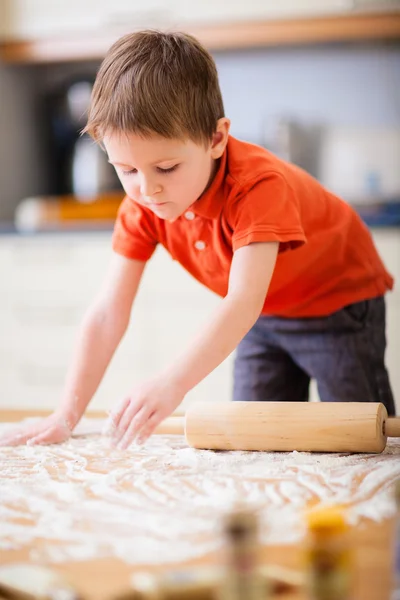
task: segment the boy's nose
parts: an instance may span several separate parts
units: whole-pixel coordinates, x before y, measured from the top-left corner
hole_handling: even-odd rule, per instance
[[[156,183],[148,178],[143,177],[140,182],[140,192],[143,197],[152,197],[158,190],[159,192],[158,187]]]

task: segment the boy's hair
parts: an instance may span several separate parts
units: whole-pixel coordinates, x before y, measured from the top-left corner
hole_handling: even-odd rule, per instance
[[[168,33],[146,30],[122,36],[109,50],[100,67],[93,87],[87,125],[84,130],[99,143],[107,132],[133,133],[145,137],[157,134],[165,138],[190,139],[197,143],[208,143],[215,132],[218,119],[224,116],[224,108],[214,60],[204,47],[191,35],[179,32]]]

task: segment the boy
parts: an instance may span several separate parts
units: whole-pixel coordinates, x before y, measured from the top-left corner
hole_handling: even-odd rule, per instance
[[[159,423],[177,408],[186,394],[237,348],[234,376],[234,400],[307,401],[310,378],[315,377],[322,401],[367,401],[384,403],[389,413],[394,415],[394,403],[384,362],[385,340],[384,294],[394,286],[375,249],[370,234],[352,208],[326,190],[308,174],[261,148],[229,137],[229,120],[225,117],[215,64],[205,49],[192,36],[146,31],[125,36],[114,44],[106,56],[96,77],[86,132],[103,145],[127,193],[118,214],[113,237],[114,260],[104,286],[83,321],[59,408],[47,419],[5,437],[1,444],[40,444],[60,442],[68,438],[87,407],[127,327],[132,306],[146,262],[159,242],[196,278],[224,298],[208,323],[178,359],[155,378],[136,387],[112,413],[109,421],[113,444],[124,450],[134,440],[143,444]]]

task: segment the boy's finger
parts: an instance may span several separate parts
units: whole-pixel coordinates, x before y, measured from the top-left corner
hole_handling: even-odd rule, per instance
[[[26,444],[29,446],[38,445],[42,445],[60,442],[62,438],[61,436],[56,434],[56,429],[46,429],[45,431],[27,440]]]
[[[132,421],[135,416],[142,408],[142,404],[138,404],[131,401],[125,412],[120,419],[119,424],[114,433],[112,437],[112,445],[117,446],[122,439],[126,433]]]
[[[126,431],[119,441],[118,446],[119,449],[126,449],[133,441],[137,434],[147,421],[150,415],[149,411],[146,407],[142,407],[131,420],[129,425],[126,430]]]
[[[119,426],[121,419],[129,405],[130,401],[129,396],[120,402],[116,409],[110,411],[108,418],[103,429],[103,435],[112,435],[115,433]]]
[[[0,439],[0,446],[7,445],[13,446],[26,444],[28,440],[42,433],[43,429],[43,421],[25,428],[15,429],[8,434],[3,438]]]
[[[162,419],[158,413],[153,413],[144,425],[137,436],[136,441],[137,444],[140,445],[144,444],[150,436],[151,436],[155,429],[160,423]]]
[[[25,444],[27,440],[30,436],[32,434],[24,434],[21,432],[15,432],[15,431],[11,433],[0,439],[0,445],[1,447],[6,446],[15,446]]]

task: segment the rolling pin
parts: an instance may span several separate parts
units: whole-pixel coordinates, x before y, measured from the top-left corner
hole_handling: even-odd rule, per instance
[[[171,434],[184,434],[189,446],[200,449],[261,451],[286,451],[379,453],[384,450],[388,437],[400,437],[400,418],[388,417],[385,406],[380,403],[267,402],[229,402],[217,403],[209,402],[195,403],[188,408],[184,417],[171,417],[163,421],[156,429],[156,433]]]

